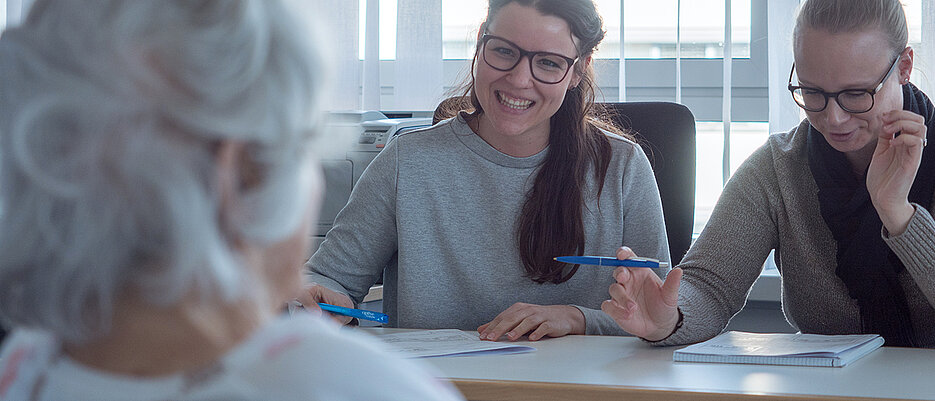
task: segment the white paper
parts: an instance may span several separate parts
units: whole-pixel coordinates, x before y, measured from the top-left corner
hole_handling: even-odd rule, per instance
[[[391,349],[412,358],[493,354],[509,354],[535,351],[535,348],[528,346],[497,342],[480,340],[477,334],[471,334],[455,329],[416,331],[375,335],[379,339],[389,345]]]

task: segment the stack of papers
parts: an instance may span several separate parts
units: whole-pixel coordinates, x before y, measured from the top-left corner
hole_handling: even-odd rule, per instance
[[[394,350],[412,358],[497,354],[509,354],[535,351],[534,347],[513,344],[480,340],[476,333],[471,334],[455,329],[416,331],[377,335],[376,337],[387,344]]]
[[[779,334],[766,334],[729,331],[710,340],[675,351],[672,359],[677,362],[701,362],[755,364],[841,367],[868,354],[882,345],[885,339],[876,334],[856,335]]]

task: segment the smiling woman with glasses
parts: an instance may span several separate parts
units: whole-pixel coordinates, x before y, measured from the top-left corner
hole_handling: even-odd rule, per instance
[[[482,340],[517,339],[526,334],[530,340],[574,334],[626,334],[599,307],[605,299],[603,292],[613,281],[608,271],[557,262],[553,257],[585,254],[610,255],[625,242],[642,254],[666,261],[670,260],[661,204],[652,169],[640,146],[604,120],[596,106],[592,54],[604,36],[601,19],[592,0],[490,0],[487,17],[478,32],[470,79],[457,92],[470,101],[472,110],[455,110],[431,129],[400,135],[381,152],[363,174],[318,252],[309,260],[310,279],[320,285],[310,287],[304,305],[321,300],[347,305],[358,302],[384,270],[384,311],[390,315],[390,326],[479,330]]]
[[[791,325],[804,333],[832,334],[873,333],[883,335],[888,346],[935,347],[935,230],[935,151],[925,145],[935,129],[935,107],[926,95],[909,82],[914,52],[907,45],[908,32],[903,8],[898,0],[807,0],[801,5],[794,32],[794,64],[789,80],[789,91],[808,117],[789,132],[775,134],[742,165],[727,183],[706,227],[679,265],[684,275],[672,274],[661,284],[639,272],[617,272],[618,283],[609,290],[613,300],[604,307],[626,330],[667,345],[697,342],[718,335],[741,308],[769,253],[775,249],[775,260],[782,277],[783,310]]]

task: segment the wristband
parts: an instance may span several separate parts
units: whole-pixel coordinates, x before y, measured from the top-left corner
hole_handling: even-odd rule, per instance
[[[678,319],[676,324],[672,331],[665,337],[661,339],[653,341],[642,337],[639,337],[641,340],[652,343],[656,343],[661,342],[666,340],[676,333],[678,329],[682,327],[684,318],[683,314],[680,308],[677,308],[678,314]]]

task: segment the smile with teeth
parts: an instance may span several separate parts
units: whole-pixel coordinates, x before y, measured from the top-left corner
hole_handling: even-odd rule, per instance
[[[498,100],[502,105],[518,110],[523,110],[527,109],[532,106],[535,102],[530,100],[515,98],[510,97],[498,91],[496,93]]]

